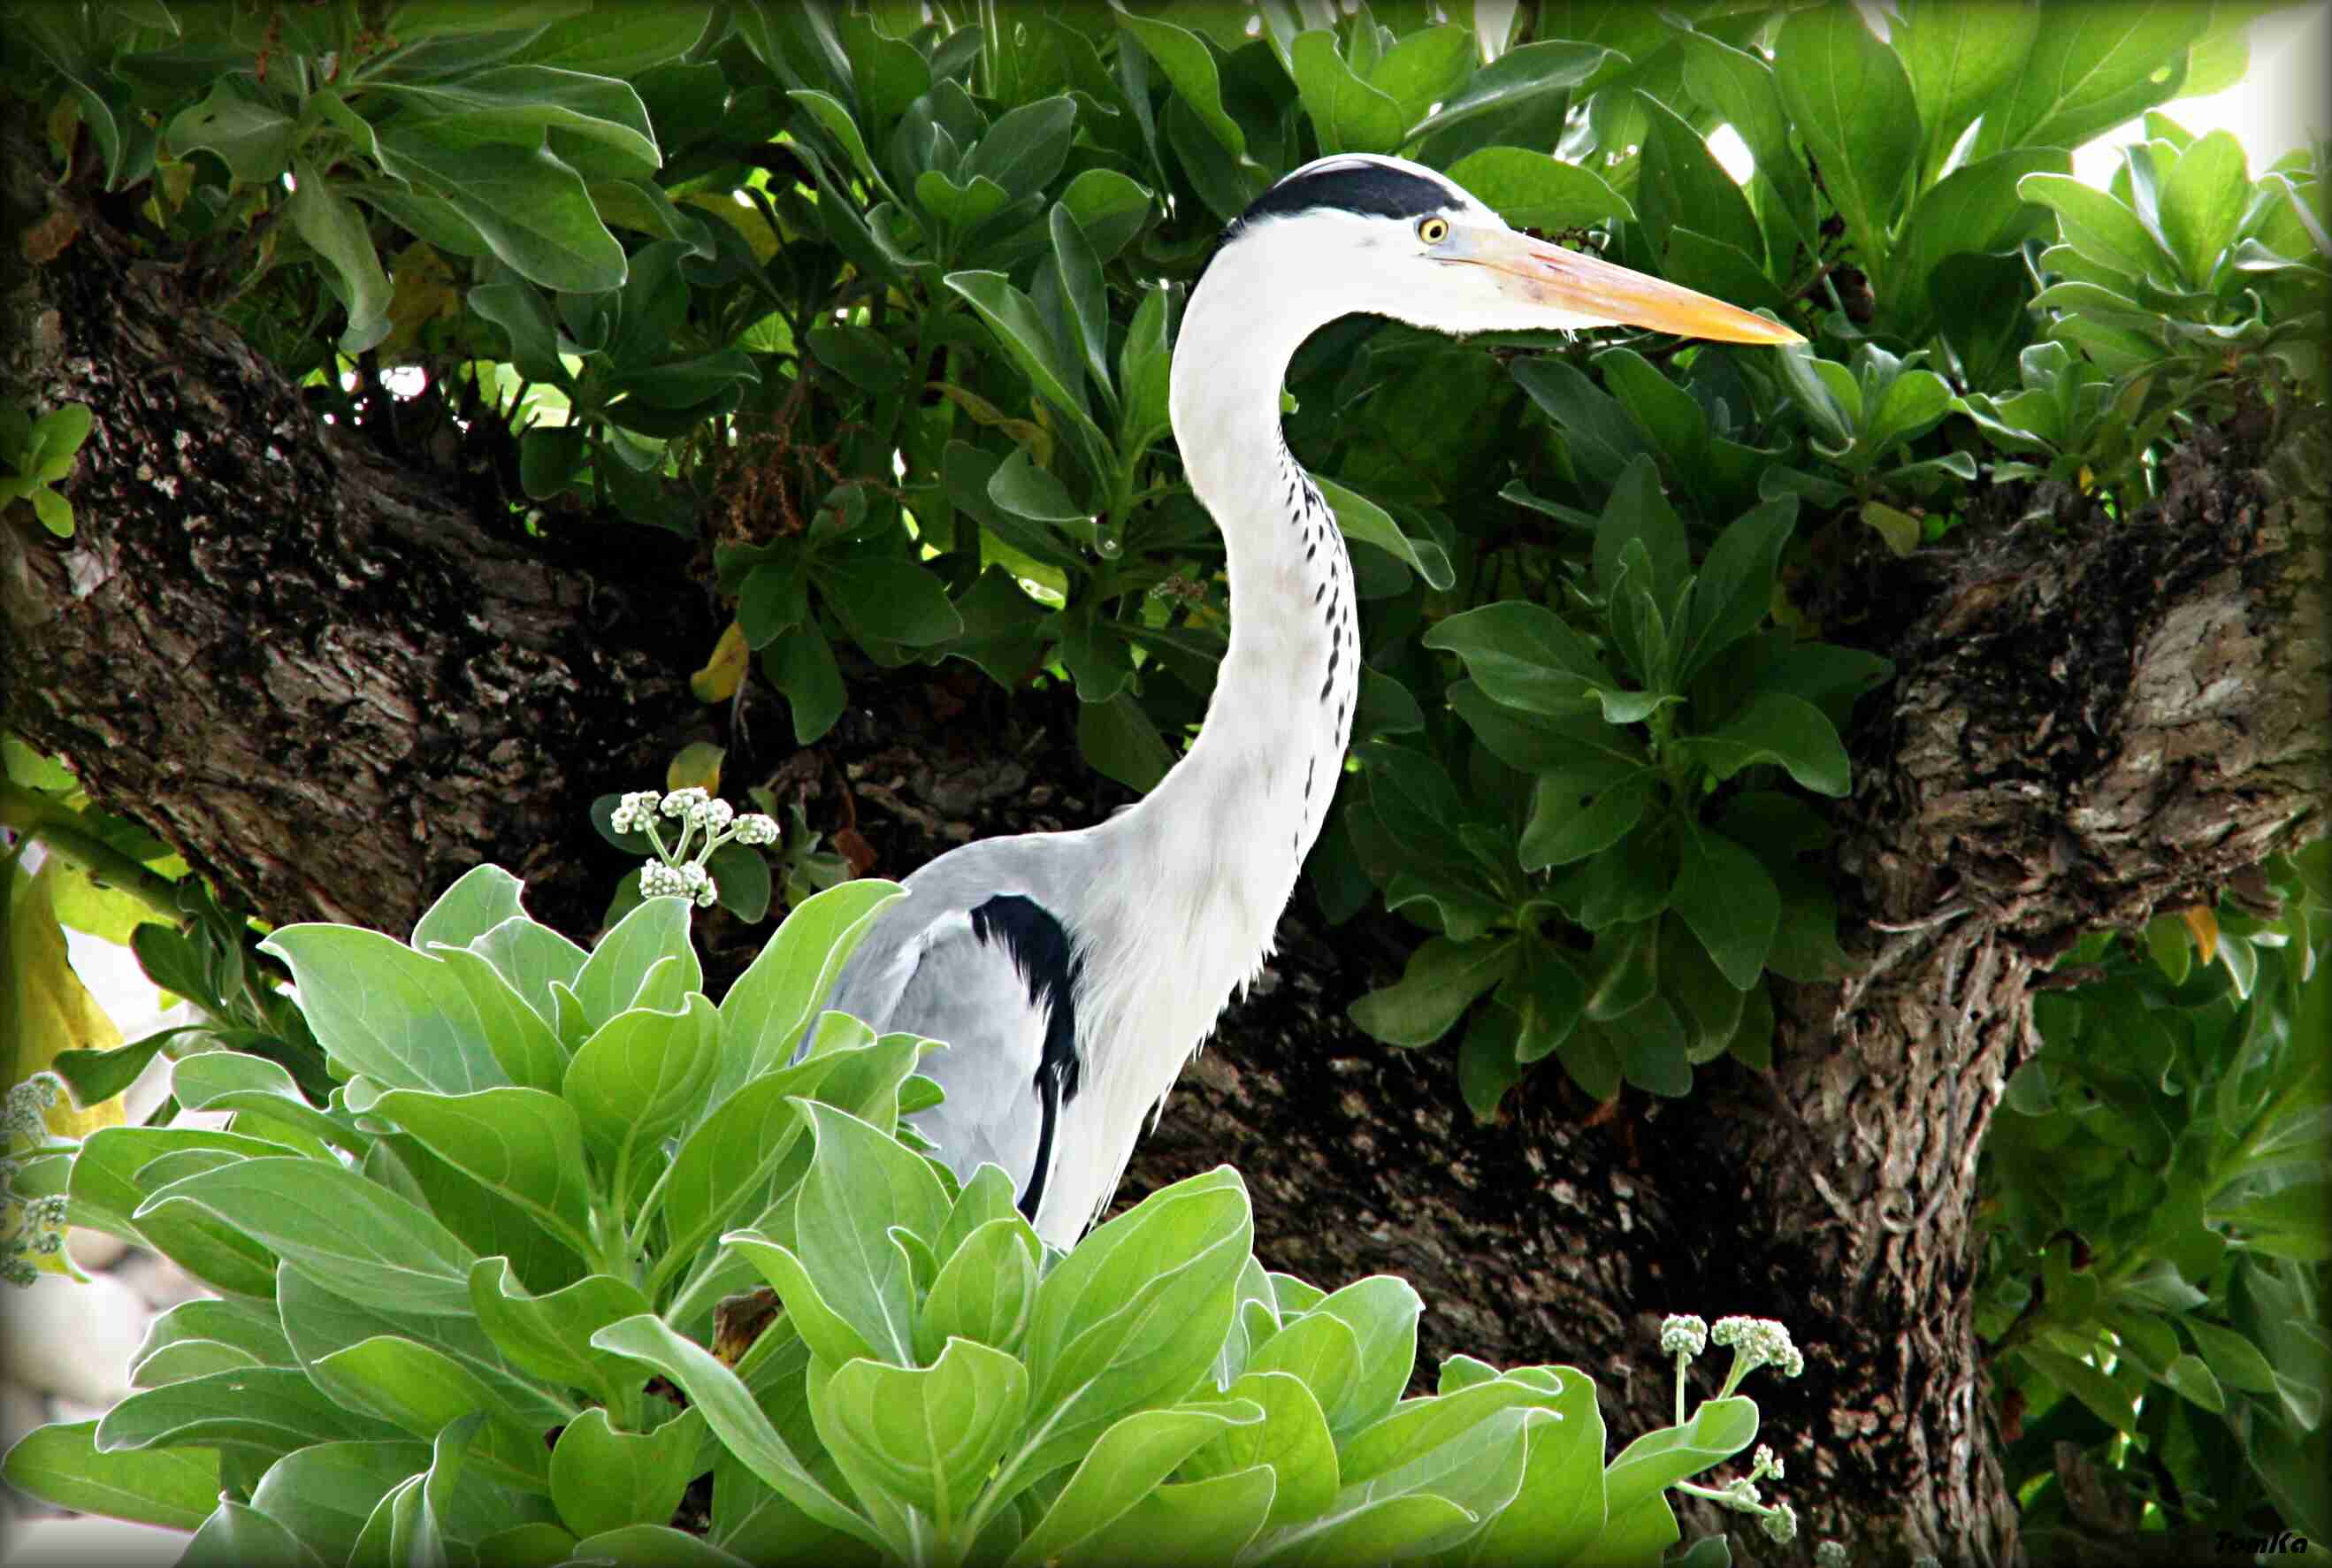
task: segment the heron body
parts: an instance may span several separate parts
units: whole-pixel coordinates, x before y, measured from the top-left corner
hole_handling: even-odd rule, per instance
[[[1014,1180],[1022,1209],[1046,1241],[1068,1248],[1109,1202],[1141,1133],[1233,994],[1257,974],[1337,785],[1351,730],[1361,663],[1351,568],[1333,512],[1284,443],[1278,405],[1286,365],[1311,333],[1348,313],[1375,313],[1448,332],[1632,323],[1744,342],[1795,341],[1789,330],[1699,295],[1521,235],[1440,175],[1397,158],[1352,155],[1316,160],[1285,177],[1229,228],[1190,298],[1173,354],[1170,414],[1190,483],[1224,535],[1232,629],[1203,725],[1180,760],[1142,802],[1085,829],[983,840],[950,851],[904,879],[909,895],[885,907],[839,979],[829,1004],[884,1031],[912,1030],[950,1045],[923,1061],[946,1099],[913,1120],[961,1177],[993,1162]]]

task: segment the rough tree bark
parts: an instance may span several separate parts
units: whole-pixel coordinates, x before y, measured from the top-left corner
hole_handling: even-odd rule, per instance
[[[1332,1286],[1374,1270],[1403,1273],[1428,1299],[1420,1367],[1460,1348],[1498,1362],[1572,1362],[1598,1377],[1620,1440],[1662,1419],[1668,1381],[1654,1340],[1665,1312],[1752,1313],[1788,1322],[1809,1359],[1804,1378],[1755,1388],[1809,1535],[1847,1541],[1859,1562],[2013,1562],[2016,1533],[1971,1319],[1976,1151],[2006,1076],[2031,1043],[2026,1000],[2042,965],[2077,932],[2200,896],[2285,845],[2327,790],[2323,502],[2270,483],[2264,422],[2251,418],[2184,451],[2162,506],[2118,526],[2069,497],[2003,492],[1945,549],[1851,562],[1821,614],[1830,635],[1893,656],[1898,678],[1865,703],[1835,869],[1853,972],[1833,983],[1781,988],[1774,1071],[1707,1070],[1689,1100],[1591,1106],[1551,1073],[1527,1081],[1494,1126],[1472,1124],[1445,1053],[1387,1050],[1343,1021],[1348,1001],[1391,970],[1398,933],[1361,927],[1329,942],[1298,900],[1271,971],[1187,1074],[1122,1198],[1228,1160],[1246,1174],[1266,1262]],[[81,528],[69,542],[0,520],[0,686],[7,723],[72,758],[99,802],[147,821],[272,920],[334,917],[403,932],[435,889],[482,858],[523,869],[546,919],[586,929],[613,867],[578,823],[588,798],[653,776],[699,712],[681,684],[715,626],[679,561],[661,578],[636,537],[562,526],[548,542],[513,536],[498,493],[473,473],[394,461],[371,433],[325,427],[257,355],[91,216],[62,251],[0,260],[0,322],[14,326],[0,396],[91,404],[98,425],[69,489]],[[817,751],[760,766],[827,827],[854,822],[895,875],[965,836],[1090,821],[1123,797],[1081,769],[1060,694],[999,694],[963,671],[857,674],[853,712]],[[4,233],[55,236],[24,185],[6,179]]]

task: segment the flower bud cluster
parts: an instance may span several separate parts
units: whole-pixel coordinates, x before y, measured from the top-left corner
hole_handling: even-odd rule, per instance
[[[618,834],[645,834],[655,853],[639,873],[642,897],[675,896],[690,899],[697,907],[710,907],[718,898],[718,884],[705,865],[712,852],[730,841],[761,847],[776,843],[780,833],[774,818],[760,813],[738,814],[731,805],[696,786],[662,794],[652,790],[626,793],[609,817],[609,827]],[[678,822],[678,837],[668,845],[659,817]]]
[[[1706,1346],[1708,1327],[1702,1318],[1692,1315],[1671,1315],[1663,1321],[1659,1342],[1662,1353],[1689,1358],[1698,1355]]]
[[[1794,1345],[1785,1326],[1774,1320],[1741,1316],[1720,1318],[1710,1333],[1714,1343],[1735,1349],[1735,1367],[1726,1385],[1728,1393],[1751,1371],[1772,1364],[1784,1378],[1795,1378],[1803,1371],[1803,1357]]]

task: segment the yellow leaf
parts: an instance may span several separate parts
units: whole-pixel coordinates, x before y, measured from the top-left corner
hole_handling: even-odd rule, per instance
[[[2208,905],[2198,904],[2181,911],[2182,916],[2193,935],[2203,961],[2207,965],[2215,959],[2219,930],[2214,913]]]
[[[1050,466],[1055,441],[1050,431],[1033,422],[1007,416],[985,399],[965,388],[936,381],[926,385],[962,408],[977,424],[1002,430],[1029,450],[1032,460],[1039,466]]]
[[[36,876],[11,865],[9,893],[0,913],[0,1060],[10,1085],[47,1069],[57,1055],[70,1049],[111,1050],[124,1043],[119,1031],[73,971],[53,902],[62,864],[52,858]],[[81,1111],[63,1098],[47,1113],[48,1126],[58,1134],[78,1138],[124,1120],[118,1097]]]
[[[1876,502],[1866,502],[1861,511],[1862,521],[1880,535],[1890,552],[1898,559],[1907,559],[1915,552],[1920,541],[1922,530],[1919,520],[1896,508]]]
[[[725,757],[725,748],[701,741],[683,748],[668,765],[665,784],[667,792],[693,787],[704,789],[709,794],[718,795],[722,764]]]
[[[734,695],[748,667],[750,653],[739,623],[732,621],[720,637],[705,666],[690,676],[690,687],[699,700],[711,704],[725,701]]]
[[[699,191],[676,199],[675,206],[697,208],[729,224],[744,239],[759,262],[766,264],[779,249],[779,240],[758,208],[740,204],[728,196]]]
[[[458,316],[464,305],[446,262],[434,248],[416,241],[399,253],[392,267],[393,293],[389,310],[390,330],[378,349],[384,363],[393,363],[416,348],[421,330],[432,321]]]
[[[82,868],[53,859],[43,870],[43,875],[56,877],[51,894],[52,907],[58,923],[126,947],[136,926],[158,919],[152,907],[132,894],[98,882]]]

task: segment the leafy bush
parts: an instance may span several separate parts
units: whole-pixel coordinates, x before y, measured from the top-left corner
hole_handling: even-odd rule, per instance
[[[1256,1262],[1246,1190],[1228,1167],[1168,1187],[1061,1254],[1041,1246],[993,1165],[961,1185],[899,1119],[939,1093],[914,1067],[934,1041],[873,1032],[816,1004],[894,884],[853,881],[805,902],[716,1007],[701,992],[685,897],[651,896],[586,952],[524,914],[516,880],[489,865],[461,878],[403,942],[355,926],[297,924],[272,933],[337,1084],[320,1109],[269,1058],[212,1048],[176,1064],[179,1103],[233,1114],[227,1128],[113,1127],[27,1164],[26,1190],[62,1190],[72,1220],[154,1247],[218,1293],[164,1314],[131,1368],[134,1392],[99,1420],[39,1429],[7,1455],[10,1483],[68,1506],[196,1530],[192,1561],[554,1563],[576,1555],[655,1562],[1356,1562],[1429,1554],[1449,1562],[1639,1562],[1677,1539],[1666,1492],[1748,1446],[1758,1413],[1735,1389],[1759,1364],[1800,1365],[1778,1324],[1720,1323],[1736,1360],[1718,1395],[1685,1415],[1684,1372],[1700,1329],[1674,1327],[1678,1420],[1609,1460],[1593,1383],[1573,1369],[1445,1362],[1436,1395],[1408,1399],[1420,1300],[1382,1276],[1328,1294]],[[1784,1539],[1795,1522],[1744,1480],[1700,1493],[1758,1515]]]
[[[2093,937],[2064,957],[2059,974],[2087,982],[2036,999],[2040,1050],[2016,1071],[1983,1154],[1992,1230],[1976,1322],[2002,1369],[2011,1480],[2027,1498],[2029,1532],[2132,1530],[2150,1506],[2155,1528],[2270,1535],[2283,1522],[2317,1540],[2332,1535],[2326,1498],[2327,1363],[2322,1266],[2332,1253],[2332,1155],[2325,1143],[2332,1100],[2332,845],[2321,843],[2275,863],[2246,901],[2164,913],[2142,935]],[[2077,1449],[2088,1486],[2058,1450]]]

